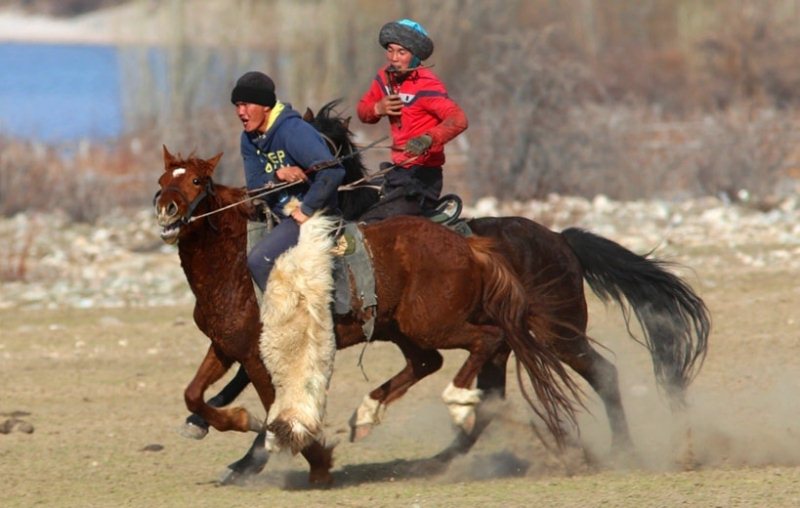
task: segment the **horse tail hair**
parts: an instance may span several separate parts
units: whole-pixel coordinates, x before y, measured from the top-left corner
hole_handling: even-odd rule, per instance
[[[578,228],[568,228],[561,233],[583,267],[584,278],[594,293],[605,302],[613,299],[621,306],[631,339],[641,342],[630,329],[631,309],[643,329],[644,344],[650,351],[657,383],[677,406],[685,405],[685,391],[701,369],[706,355],[711,324],[710,314],[704,302],[687,283],[667,270],[673,263],[652,258],[650,253],[639,255],[608,239]]]
[[[523,396],[536,414],[542,419],[560,447],[564,444],[566,422],[577,428],[573,399],[580,400],[580,391],[556,355],[546,344],[531,334],[528,325],[529,304],[523,284],[516,277],[504,257],[494,251],[494,243],[490,238],[472,236],[469,240],[472,251],[479,263],[483,276],[483,309],[492,320],[503,329],[505,339],[515,355],[517,363],[517,379]],[[538,405],[528,393],[522,381],[522,366],[534,390]]]

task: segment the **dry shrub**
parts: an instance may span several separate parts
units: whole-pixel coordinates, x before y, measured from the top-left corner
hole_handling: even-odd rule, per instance
[[[733,94],[734,104],[721,109],[690,89],[700,83],[692,60],[676,48],[660,49],[645,45],[621,44],[592,59],[569,43],[569,37],[556,24],[539,30],[515,28],[513,7],[491,7],[492,12],[479,12],[481,4],[470,4],[482,34],[459,47],[460,54],[480,54],[463,70],[471,79],[455,80],[459,97],[470,97],[464,105],[470,115],[470,151],[466,168],[469,195],[519,199],[542,198],[551,193],[587,196],[604,194],[616,199],[683,198],[704,195],[736,196],[744,188],[749,196],[767,200],[785,180],[791,147],[797,143],[798,124],[789,110],[778,109],[776,96],[767,94],[766,78],[758,80],[760,93],[756,99],[744,93]],[[747,41],[765,40],[770,43],[744,45],[743,51],[760,55],[770,53],[771,62],[784,62],[787,37],[774,30],[774,37],[750,35],[746,24],[730,28]],[[729,75],[726,80],[742,90],[747,86],[734,84],[750,74],[743,70],[740,75]]]
[[[138,210],[150,206],[160,173],[163,169],[162,145],[166,144],[172,151],[187,154],[194,152],[203,157],[209,157],[221,151],[225,151],[225,157],[215,174],[216,180],[233,185],[240,185],[243,180],[238,142],[238,131],[233,130],[237,135],[231,137],[230,118],[236,119],[230,110],[225,110],[230,116],[218,112],[200,111],[197,118],[164,134],[163,129],[150,124],[116,141],[107,143],[82,141],[73,146],[51,146],[38,143],[0,139],[0,215],[8,216],[28,210],[46,211],[56,209],[64,211],[72,220],[90,223],[115,208],[134,208]]]
[[[766,5],[762,2],[744,2],[738,6],[725,4],[720,18],[724,20],[717,30],[705,34],[696,41],[694,57],[696,78],[691,93],[685,94],[702,106],[724,108],[743,102],[749,103],[758,102],[765,106],[782,108],[800,104],[800,69],[797,65],[797,50],[800,39],[796,22],[796,12],[794,18],[779,1]]]
[[[135,157],[128,148],[121,148],[122,144],[108,145],[97,145],[82,141],[72,153],[64,147],[55,147],[32,143],[13,141],[4,141],[0,155],[0,213],[7,216],[28,210],[47,211],[57,209],[63,210],[73,221],[92,222],[100,216],[116,207],[133,207],[140,208],[148,202],[148,198],[145,183]]]
[[[0,250],[0,281],[4,282],[25,281],[34,240],[39,233],[39,227],[32,227],[26,232],[24,237],[20,241],[8,242],[4,244]]]

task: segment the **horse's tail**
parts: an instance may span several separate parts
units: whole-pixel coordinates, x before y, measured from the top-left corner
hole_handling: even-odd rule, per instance
[[[646,346],[651,353],[656,380],[676,404],[683,404],[685,390],[700,370],[706,355],[710,328],[710,315],[704,302],[685,281],[666,270],[671,263],[636,254],[608,239],[578,228],[568,228],[561,233],[577,257],[583,268],[584,278],[597,296],[606,302],[613,298],[622,308],[627,323],[630,319],[630,309],[635,314],[643,330]],[[630,336],[638,341],[629,328]]]
[[[503,257],[493,251],[493,241],[486,237],[469,237],[470,246],[483,272],[483,310],[498,325],[502,328],[507,342],[515,354],[517,363],[517,377],[523,396],[535,412],[545,423],[559,445],[563,445],[565,436],[565,422],[575,425],[575,408],[571,400],[580,398],[580,391],[553,351],[538,339],[532,336],[528,326],[529,305],[524,288]],[[522,381],[520,365],[524,366],[534,390],[538,404],[529,396]]]

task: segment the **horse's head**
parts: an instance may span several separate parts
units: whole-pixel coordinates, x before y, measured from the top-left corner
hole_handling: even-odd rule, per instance
[[[191,156],[185,159],[171,154],[164,145],[164,171],[159,180],[160,189],[154,197],[154,204],[157,220],[162,229],[160,238],[170,245],[177,242],[182,232],[187,229],[195,209],[208,195],[213,193],[214,185],[211,176],[222,156],[222,152],[207,160]]]

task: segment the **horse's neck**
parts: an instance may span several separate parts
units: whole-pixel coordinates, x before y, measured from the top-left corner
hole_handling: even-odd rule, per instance
[[[205,283],[210,277],[214,278],[215,286],[219,287],[237,276],[236,271],[240,271],[246,275],[246,245],[247,219],[234,207],[199,219],[191,234],[181,238],[178,244],[179,257],[188,281],[195,294],[209,286]],[[207,201],[207,205],[198,207],[196,215],[212,212],[220,209],[227,205],[241,200],[244,196],[236,193],[226,192],[222,189],[217,189],[215,196]]]

